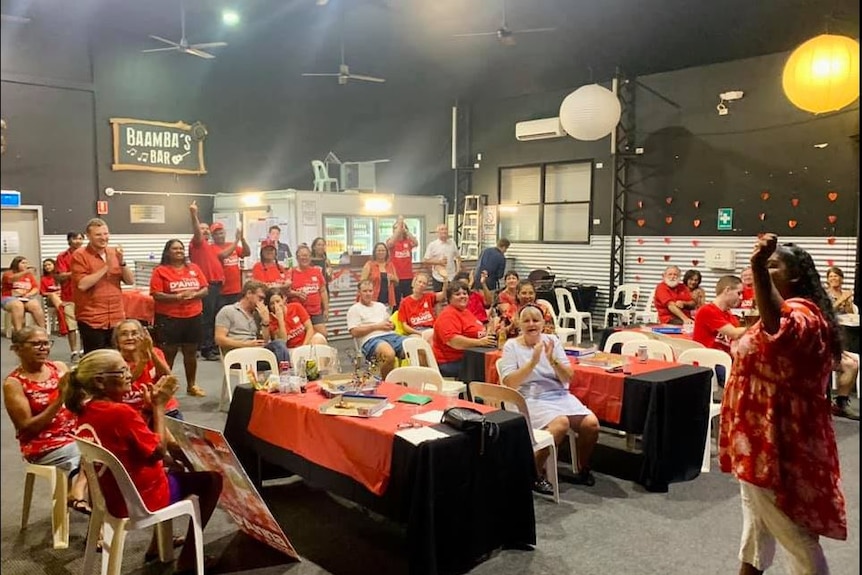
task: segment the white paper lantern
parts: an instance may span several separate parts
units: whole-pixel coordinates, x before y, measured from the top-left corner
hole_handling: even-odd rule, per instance
[[[565,98],[561,105],[559,113],[560,122],[567,133],[575,139],[590,141],[598,140],[610,134],[620,120],[621,112],[621,105],[616,95],[611,91],[596,84],[581,86]]]

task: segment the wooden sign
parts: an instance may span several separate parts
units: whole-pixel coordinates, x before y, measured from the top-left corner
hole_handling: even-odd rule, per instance
[[[113,130],[113,159],[112,170],[117,171],[130,170],[182,174],[205,174],[203,139],[206,130],[200,125],[194,126],[181,122],[171,123],[123,118],[110,118]]]

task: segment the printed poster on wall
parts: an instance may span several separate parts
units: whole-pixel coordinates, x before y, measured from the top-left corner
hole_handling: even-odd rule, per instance
[[[229,444],[221,432],[168,417],[167,426],[184,453],[197,471],[220,471],[224,480],[219,505],[237,524],[244,533],[298,561],[299,556],[248,477]]]
[[[496,244],[498,231],[498,214],[496,205],[491,205],[486,207],[485,205],[482,216],[482,236],[481,240],[483,245],[487,246]]]

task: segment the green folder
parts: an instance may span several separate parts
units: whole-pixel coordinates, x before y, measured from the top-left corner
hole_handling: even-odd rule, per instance
[[[397,401],[400,402],[418,405],[424,405],[432,401],[432,397],[429,396],[411,393],[408,393],[401,396]]]

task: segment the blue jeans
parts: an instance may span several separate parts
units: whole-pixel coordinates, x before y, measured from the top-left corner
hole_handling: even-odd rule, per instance
[[[290,361],[290,354],[285,341],[279,340],[272,340],[263,347],[271,351],[275,354],[277,362],[280,363],[284,361]]]
[[[440,372],[443,377],[457,378],[461,377],[462,361],[454,361],[456,362],[440,363],[439,362],[438,367]]]
[[[379,344],[384,342],[390,345],[393,349],[398,357],[403,357],[403,341],[405,337],[392,332],[375,337],[365,342],[362,346],[361,350],[364,356],[368,359],[374,355]]]

